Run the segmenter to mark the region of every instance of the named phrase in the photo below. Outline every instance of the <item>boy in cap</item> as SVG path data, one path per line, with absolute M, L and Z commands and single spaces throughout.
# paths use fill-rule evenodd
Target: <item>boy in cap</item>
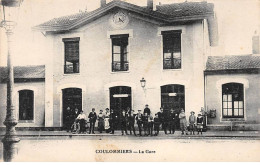
M 148 103 L 147 105 L 146 103 L 145 108 L 143 113 L 145 114 L 146 112 L 148 116 L 149 116 L 151 112 L 149 106 L 148 108 Z
M 194 134 L 195 128 L 196 118 L 194 114 L 196 113 L 193 111 L 189 112 L 192 114 L 189 116 L 189 124 L 190 130 L 190 134 L 191 136 L 193 132 L 193 136 Z

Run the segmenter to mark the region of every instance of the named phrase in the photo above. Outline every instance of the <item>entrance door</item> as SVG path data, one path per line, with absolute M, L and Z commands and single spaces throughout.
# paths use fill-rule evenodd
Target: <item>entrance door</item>
M 170 110 L 172 107 L 178 114 L 182 108 L 183 109 L 185 110 L 185 87 L 182 85 L 164 85 L 166 86 L 161 86 L 161 107 L 163 107 L 165 112 L 166 110 L 168 114 Z M 179 119 L 177 119 L 177 127 L 179 127 Z
M 131 110 L 132 101 L 131 103 L 131 87 L 123 86 L 118 86 L 116 87 L 111 87 L 110 90 L 110 109 L 113 109 L 114 111 L 114 113 L 116 113 L 118 117 L 117 120 L 117 124 L 115 125 L 119 126 L 120 117 L 122 110 L 126 110 L 128 106 Z M 121 127 L 117 127 L 119 128 Z
M 64 123 L 68 123 L 68 122 L 66 118 L 67 114 L 66 112 L 68 107 L 70 108 L 72 112 L 75 112 L 75 108 L 79 109 L 77 110 L 82 110 L 82 89 L 78 88 L 67 88 L 62 90 L 63 100 L 63 126 L 64 124 Z

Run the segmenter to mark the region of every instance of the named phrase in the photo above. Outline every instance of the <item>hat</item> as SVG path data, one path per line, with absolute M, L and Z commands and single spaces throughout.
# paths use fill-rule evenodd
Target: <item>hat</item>
M 109 110 L 109 108 L 106 108 L 106 110 Z
M 195 112 L 193 111 L 189 112 L 195 114 Z
M 104 111 L 102 109 L 99 111 Z
M 137 111 L 142 111 L 140 109 Z
M 148 106 L 148 104 L 144 105 L 147 106 Z

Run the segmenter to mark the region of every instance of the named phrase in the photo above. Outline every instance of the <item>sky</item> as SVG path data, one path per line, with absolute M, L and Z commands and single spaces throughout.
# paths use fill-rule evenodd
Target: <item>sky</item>
M 100 5 L 100 0 L 24 0 L 20 8 L 18 23 L 15 32 L 14 48 L 12 49 L 13 61 L 13 65 L 38 65 L 45 64 L 44 48 L 43 46 L 44 40 L 44 36 L 39 32 L 34 32 L 30 29 L 32 27 L 56 17 L 77 13 L 84 10 L 91 11 L 97 9 Z M 252 44 L 251 40 L 255 30 L 260 30 L 260 0 L 209 0 L 207 1 L 215 4 L 215 11 L 218 19 L 219 39 L 219 46 L 212 48 L 212 52 L 211 55 L 233 55 L 252 54 Z M 6 66 L 6 56 L 7 52 L 6 45 L 6 37 L 3 28 L 0 29 L 0 66 Z M 160 2 L 163 4 L 180 2 L 184 2 L 186 0 L 154 0 L 155 5 Z M 125 0 L 127 2 L 142 6 L 146 6 L 146 0 Z M 195 0 L 187 0 L 191 2 Z M 109 3 L 111 0 L 107 0 Z

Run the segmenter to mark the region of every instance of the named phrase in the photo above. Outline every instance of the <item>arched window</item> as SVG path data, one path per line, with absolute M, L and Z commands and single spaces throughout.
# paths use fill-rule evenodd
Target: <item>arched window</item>
M 31 90 L 22 90 L 20 91 L 19 92 L 19 120 L 33 120 L 34 118 L 34 92 Z
M 244 89 L 243 84 L 237 83 L 228 83 L 222 85 L 222 112 L 223 118 L 243 118 L 244 116 Z

